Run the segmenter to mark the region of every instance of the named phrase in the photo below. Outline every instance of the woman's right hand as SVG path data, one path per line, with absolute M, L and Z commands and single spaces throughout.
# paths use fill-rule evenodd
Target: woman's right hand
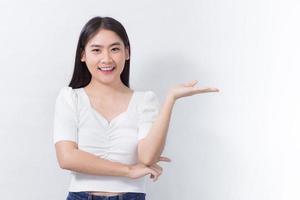
M 153 178 L 154 183 L 155 182 L 161 174 L 163 170 L 162 167 L 155 163 L 150 166 L 140 163 L 136 163 L 138 164 L 131 165 L 129 168 L 129 172 L 128 177 L 134 179 L 136 179 L 144 176 L 148 174 L 150 174 L 150 178 Z M 161 161 L 170 162 L 172 161 L 169 158 L 161 156 L 157 162 Z

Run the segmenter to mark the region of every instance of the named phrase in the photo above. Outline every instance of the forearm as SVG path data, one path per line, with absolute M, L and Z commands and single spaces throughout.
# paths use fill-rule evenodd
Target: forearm
M 127 176 L 129 171 L 129 166 L 127 165 L 116 162 L 113 162 L 99 157 L 95 155 L 78 149 L 75 149 L 67 155 L 65 159 L 65 163 L 63 168 L 68 170 L 94 175 L 99 175 L 120 176 Z
M 149 132 L 145 138 L 141 140 L 141 141 L 138 147 L 138 153 L 140 162 L 141 162 L 147 165 L 151 165 L 154 163 L 156 163 L 162 152 L 164 148 L 167 136 L 167 134 L 171 117 L 173 107 L 175 103 L 175 101 L 173 97 L 167 95 L 160 109 L 160 112 L 157 118 L 154 122 Z

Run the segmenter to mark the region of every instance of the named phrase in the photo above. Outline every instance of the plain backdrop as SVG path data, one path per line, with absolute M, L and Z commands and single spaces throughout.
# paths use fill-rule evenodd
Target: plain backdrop
M 157 182 L 147 181 L 147 199 L 156 200 L 168 199 L 239 200 L 293 200 L 300 199 L 300 163 L 299 159 L 300 147 L 299 64 L 300 42 L 299 13 L 300 1 L 292 0 L 281 1 L 277 0 L 234 0 L 136 1 L 82 1 L 34 0 L 20 1 L 0 1 L 0 88 L 1 92 L 0 105 L 0 137 L 0 189 L 1 199 L 52 200 L 66 199 L 69 182 L 69 172 L 59 168 L 56 160 L 54 146 L 52 142 L 52 130 L 55 99 L 61 87 L 68 85 L 72 74 L 78 36 L 84 24 L 93 16 L 111 16 L 120 21 L 125 27 L 129 36 L 132 49 L 130 83 L 134 90 L 154 90 L 162 102 L 169 88 L 173 85 L 195 79 L 199 81 L 198 86 L 208 86 L 220 88 L 220 93 L 201 94 L 180 99 L 176 102 L 173 111 L 166 145 L 163 155 L 172 158 L 172 163 L 161 163 L 164 172 Z

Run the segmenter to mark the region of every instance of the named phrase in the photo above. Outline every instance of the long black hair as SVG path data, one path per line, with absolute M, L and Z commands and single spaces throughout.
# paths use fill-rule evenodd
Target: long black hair
M 68 86 L 74 89 L 84 87 L 90 83 L 91 79 L 91 74 L 88 69 L 85 62 L 81 62 L 81 56 L 84 49 L 89 40 L 98 33 L 99 30 L 104 29 L 112 31 L 116 33 L 122 40 L 124 44 L 125 48 L 128 48 L 129 54 L 129 59 L 125 61 L 125 65 L 120 77 L 123 84 L 129 87 L 130 63 L 130 45 L 128 36 L 125 29 L 121 23 L 115 19 L 111 17 L 102 17 L 98 16 L 89 20 L 84 26 L 80 34 L 77 46 L 74 69 L 71 81 Z

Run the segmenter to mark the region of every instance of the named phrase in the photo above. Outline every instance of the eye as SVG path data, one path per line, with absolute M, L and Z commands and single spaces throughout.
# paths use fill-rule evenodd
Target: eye
M 99 52 L 101 50 L 98 49 L 94 49 L 91 51 L 95 52 Z
M 121 50 L 118 48 L 116 47 L 111 50 L 116 51 Z

